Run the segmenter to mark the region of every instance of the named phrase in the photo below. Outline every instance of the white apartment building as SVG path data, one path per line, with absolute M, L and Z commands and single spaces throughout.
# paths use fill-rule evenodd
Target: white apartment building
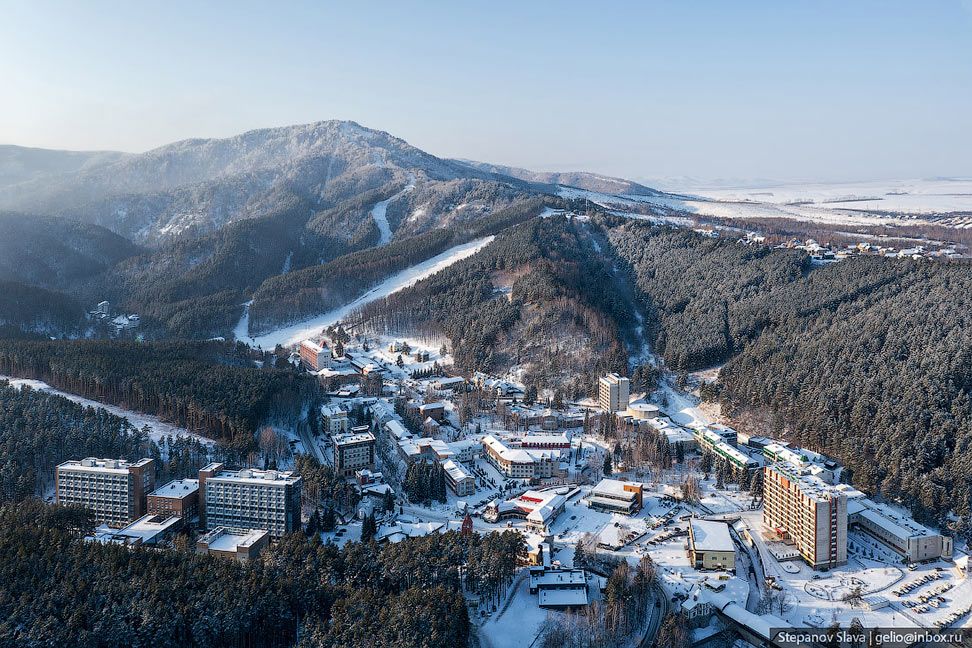
M 332 363 L 332 355 L 330 349 L 322 343 L 318 343 L 311 340 L 305 340 L 300 342 L 298 350 L 300 359 L 303 367 L 310 371 L 321 371 L 319 370 L 330 368 Z
M 58 505 L 80 506 L 93 511 L 95 523 L 120 528 L 142 517 L 146 510 L 146 495 L 154 489 L 155 463 L 153 459 L 145 458 L 133 463 L 119 459 L 86 458 L 62 463 L 56 467 L 56 501 Z
M 615 373 L 611 373 L 599 379 L 599 404 L 602 409 L 607 412 L 614 412 L 624 410 L 627 408 L 630 396 L 630 380 Z
M 263 529 L 275 538 L 301 528 L 300 508 L 302 479 L 291 472 L 252 469 L 224 470 L 222 464 L 214 463 L 203 468 L 199 473 L 200 497 L 204 503 L 205 515 L 205 528 L 210 530 L 222 526 L 249 529 Z

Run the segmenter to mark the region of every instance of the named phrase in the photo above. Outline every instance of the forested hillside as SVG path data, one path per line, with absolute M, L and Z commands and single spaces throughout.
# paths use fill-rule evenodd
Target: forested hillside
M 242 366 L 241 350 L 232 344 L 213 342 L 169 342 L 149 343 L 94 341 L 55 341 L 39 342 L 0 340 L 0 374 L 44 380 L 57 388 L 92 399 L 155 415 L 219 441 L 243 453 L 255 446 L 254 431 L 269 417 L 297 419 L 304 398 L 312 394 L 317 384 L 288 370 L 263 370 Z
M 628 223 L 609 232 L 618 257 L 627 262 L 649 310 L 654 309 L 654 338 L 669 367 L 692 370 L 725 361 L 716 390 L 729 414 L 748 406 L 765 407 L 776 413 L 776 434 L 784 434 L 794 442 L 839 458 L 847 467 L 855 485 L 870 493 L 904 501 L 919 519 L 945 525 L 944 515 L 951 510 L 963 516 L 962 529 L 972 530 L 972 273 L 968 264 L 927 262 L 869 257 L 855 257 L 810 271 L 802 253 L 743 245 L 648 225 Z
M 749 247 L 727 240 L 708 238 L 691 232 L 634 221 L 625 221 L 624 225 L 610 229 L 610 239 L 619 261 L 632 276 L 639 290 L 647 313 L 646 330 L 668 366 L 674 369 L 696 369 L 720 363 L 739 350 L 760 326 L 747 303 L 797 280 L 809 267 L 809 258 L 802 252 L 772 249 L 762 246 Z
M 197 556 L 183 543 L 184 551 L 161 551 L 82 542 L 76 537 L 84 532 L 84 516 L 80 510 L 46 506 L 28 501 L 0 507 L 0 621 L 0 643 L 28 647 L 59 645 L 96 648 L 113 646 L 273 648 L 289 646 L 359 648 L 378 646 L 393 648 L 449 648 L 466 645 L 471 630 L 459 582 L 484 593 L 509 583 L 522 540 L 517 532 L 464 538 L 455 533 L 413 539 L 381 550 L 376 544 L 346 543 L 342 549 L 294 533 L 269 548 L 260 559 L 244 564 L 210 556 Z
M 592 375 L 607 370 L 627 371 L 627 359 L 618 328 L 632 321 L 630 307 L 617 295 L 608 262 L 596 252 L 582 223 L 559 216 L 544 219 L 535 219 L 503 232 L 481 252 L 387 298 L 366 305 L 350 319 L 352 324 L 383 332 L 418 331 L 428 336 L 442 335 L 449 339 L 454 360 L 463 371 L 494 371 L 517 364 L 527 366 L 530 381 L 558 386 L 562 373 Z M 582 394 L 588 380 L 582 377 L 570 388 Z
M 54 466 L 66 460 L 89 456 L 122 457 L 138 457 L 147 451 L 145 436 L 126 421 L 103 410 L 87 409 L 67 399 L 26 388 L 22 390 L 11 386 L 5 381 L 0 381 L 0 501 L 19 500 L 39 494 L 41 489 L 52 483 Z
M 30 284 L 0 279 L 0 331 L 3 327 L 28 333 L 52 335 L 67 334 L 77 334 L 86 326 L 84 309 L 80 303 L 67 295 Z
M 259 333 L 274 325 L 292 322 L 308 316 L 324 312 L 353 300 L 386 277 L 443 252 L 451 247 L 494 233 L 535 216 L 543 209 L 543 203 L 539 198 L 520 201 L 474 221 L 446 229 L 437 228 L 415 236 L 394 240 L 389 244 L 344 255 L 329 262 L 267 279 L 254 294 L 254 302 L 250 310 L 250 333 Z
M 964 517 L 964 530 L 972 530 L 972 280 L 968 264 L 944 263 L 917 264 L 873 258 L 850 259 L 811 273 L 810 278 L 773 296 L 772 326 L 721 369 L 719 380 L 729 409 L 743 405 L 769 406 L 778 413 L 795 441 L 840 458 L 851 471 L 854 484 L 868 492 L 905 500 L 919 519 L 942 522 L 949 509 Z
M 83 288 L 82 283 L 104 272 L 119 262 L 138 253 L 140 249 L 127 240 L 103 228 L 66 219 L 6 212 L 0 212 L 0 278 L 39 285 L 57 291 L 71 291 Z

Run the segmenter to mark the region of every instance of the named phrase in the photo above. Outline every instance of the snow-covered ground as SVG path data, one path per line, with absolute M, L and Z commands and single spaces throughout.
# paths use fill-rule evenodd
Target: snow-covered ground
M 699 409 L 699 402 L 697 398 L 675 388 L 667 381 L 663 381 L 659 387 L 667 401 L 667 405 L 662 405 L 661 410 L 674 422 L 685 427 L 694 428 L 705 427 L 715 422 L 712 418 Z
M 239 321 L 233 331 L 235 339 L 240 340 L 245 340 L 252 339 L 249 335 L 249 310 L 253 302 L 252 298 L 251 300 L 243 304 L 244 310 L 240 320 Z
M 586 198 L 603 207 L 636 206 L 642 211 L 653 211 L 657 216 L 644 218 L 665 220 L 681 226 L 683 220 L 666 214 L 665 209 L 703 216 L 752 220 L 770 218 L 778 218 L 843 225 L 871 226 L 915 224 L 923 220 L 907 214 L 913 213 L 918 215 L 951 211 L 972 210 L 972 196 L 960 195 L 964 188 L 957 188 L 958 195 L 915 194 L 911 195 L 883 195 L 868 201 L 821 202 L 811 203 L 804 198 L 805 204 L 788 204 L 789 200 L 773 200 L 771 195 L 753 197 L 750 190 L 720 195 L 724 190 L 714 191 L 709 195 L 676 195 L 660 197 L 633 195 L 615 195 L 562 186 L 558 192 L 564 198 Z M 869 213 L 869 209 L 875 212 L 902 212 L 900 217 Z M 942 209 L 938 207 L 950 206 L 954 209 Z
M 814 206 L 830 209 L 852 209 L 894 211 L 913 213 L 972 211 L 972 178 L 938 178 L 844 183 L 789 184 L 764 187 L 701 189 L 695 192 L 704 196 L 718 199 L 745 200 L 773 203 L 813 202 Z
M 953 563 L 938 561 L 918 566 L 914 571 L 903 569 L 897 557 L 890 563 L 865 558 L 856 551 L 850 552 L 848 564 L 825 572 L 815 572 L 800 561 L 777 562 L 770 554 L 758 531 L 762 528 L 761 511 L 751 511 L 740 514 L 757 540 L 757 547 L 767 576 L 772 576 L 783 585 L 790 599 L 791 606 L 782 616 L 794 626 L 828 625 L 837 619 L 845 628 L 855 616 L 867 627 L 934 626 L 934 622 L 967 605 L 972 601 L 972 579 L 958 572 Z M 878 596 L 888 599 L 892 604 L 881 609 L 871 610 L 855 607 L 840 599 L 855 585 L 861 585 L 865 596 Z M 917 603 L 917 596 L 945 583 L 953 587 L 942 595 L 947 603 L 923 613 L 913 612 L 910 608 Z M 908 583 L 928 574 L 936 574 L 940 577 L 901 597 L 896 596 L 893 591 L 895 585 Z M 969 627 L 972 623 L 972 617 L 967 616 L 956 623 L 957 627 Z M 852 534 L 851 541 L 857 547 L 862 544 L 858 535 Z
M 388 205 L 406 193 L 414 189 L 415 185 L 415 178 L 414 174 L 410 174 L 408 184 L 399 192 L 387 199 L 379 202 L 372 209 L 371 215 L 379 229 L 380 233 L 380 238 L 378 245 L 385 245 L 391 240 L 392 234 L 386 213 Z
M 58 395 L 78 403 L 86 407 L 101 408 L 117 416 L 127 418 L 132 425 L 140 429 L 148 427 L 148 434 L 150 438 L 157 442 L 166 436 L 176 437 L 181 436 L 191 437 L 209 445 L 214 444 L 211 440 L 189 431 L 184 428 L 167 423 L 152 415 L 143 414 L 112 405 L 105 404 L 55 389 L 43 381 L 27 379 L 21 379 L 0 375 L 0 380 L 8 380 L 12 386 L 20 387 L 26 385 L 36 390 Z
M 295 344 L 308 337 L 319 334 L 322 330 L 345 317 L 355 309 L 377 299 L 393 294 L 418 282 L 481 250 L 493 240 L 493 235 L 456 246 L 432 258 L 408 268 L 382 282 L 357 299 L 327 313 L 254 337 L 247 333 L 249 313 L 247 307 L 240 321 L 234 330 L 238 339 L 265 349 L 272 349 L 278 344 L 286 346 Z

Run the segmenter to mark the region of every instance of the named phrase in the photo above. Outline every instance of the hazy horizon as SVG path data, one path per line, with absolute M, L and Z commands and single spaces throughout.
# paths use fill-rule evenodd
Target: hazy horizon
M 0 70 L 12 100 L 0 105 L 0 143 L 27 147 L 140 152 L 182 139 L 231 136 L 248 130 L 341 118 L 391 133 L 432 154 L 547 171 L 586 171 L 650 182 L 694 180 L 698 183 L 841 182 L 911 178 L 972 176 L 972 128 L 972 2 L 944 1 L 929 3 L 824 3 L 806 7 L 759 3 L 745 5 L 640 3 L 609 13 L 584 4 L 498 4 L 486 8 L 446 4 L 354 6 L 305 4 L 284 8 L 234 4 L 200 7 L 178 2 L 161 10 L 100 4 L 13 4 L 0 27 Z

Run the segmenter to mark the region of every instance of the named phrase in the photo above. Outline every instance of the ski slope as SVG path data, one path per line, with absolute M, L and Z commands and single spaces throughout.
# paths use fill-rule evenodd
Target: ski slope
M 327 313 L 254 337 L 246 334 L 248 323 L 248 305 L 244 312 L 245 324 L 242 318 L 236 329 L 237 333 L 244 332 L 236 338 L 265 349 L 272 349 L 278 344 L 285 346 L 297 344 L 302 340 L 320 334 L 322 330 L 344 318 L 357 308 L 377 299 L 393 294 L 418 282 L 476 253 L 493 241 L 494 236 L 488 236 L 452 248 L 423 262 L 410 267 L 382 282 L 357 299 Z
M 386 244 L 391 240 L 392 236 L 389 223 L 387 219 L 387 208 L 390 203 L 415 188 L 415 178 L 414 174 L 410 174 L 408 183 L 402 190 L 386 200 L 378 202 L 373 208 L 371 214 L 372 218 L 378 227 L 380 232 L 380 239 L 377 245 L 381 246 Z

